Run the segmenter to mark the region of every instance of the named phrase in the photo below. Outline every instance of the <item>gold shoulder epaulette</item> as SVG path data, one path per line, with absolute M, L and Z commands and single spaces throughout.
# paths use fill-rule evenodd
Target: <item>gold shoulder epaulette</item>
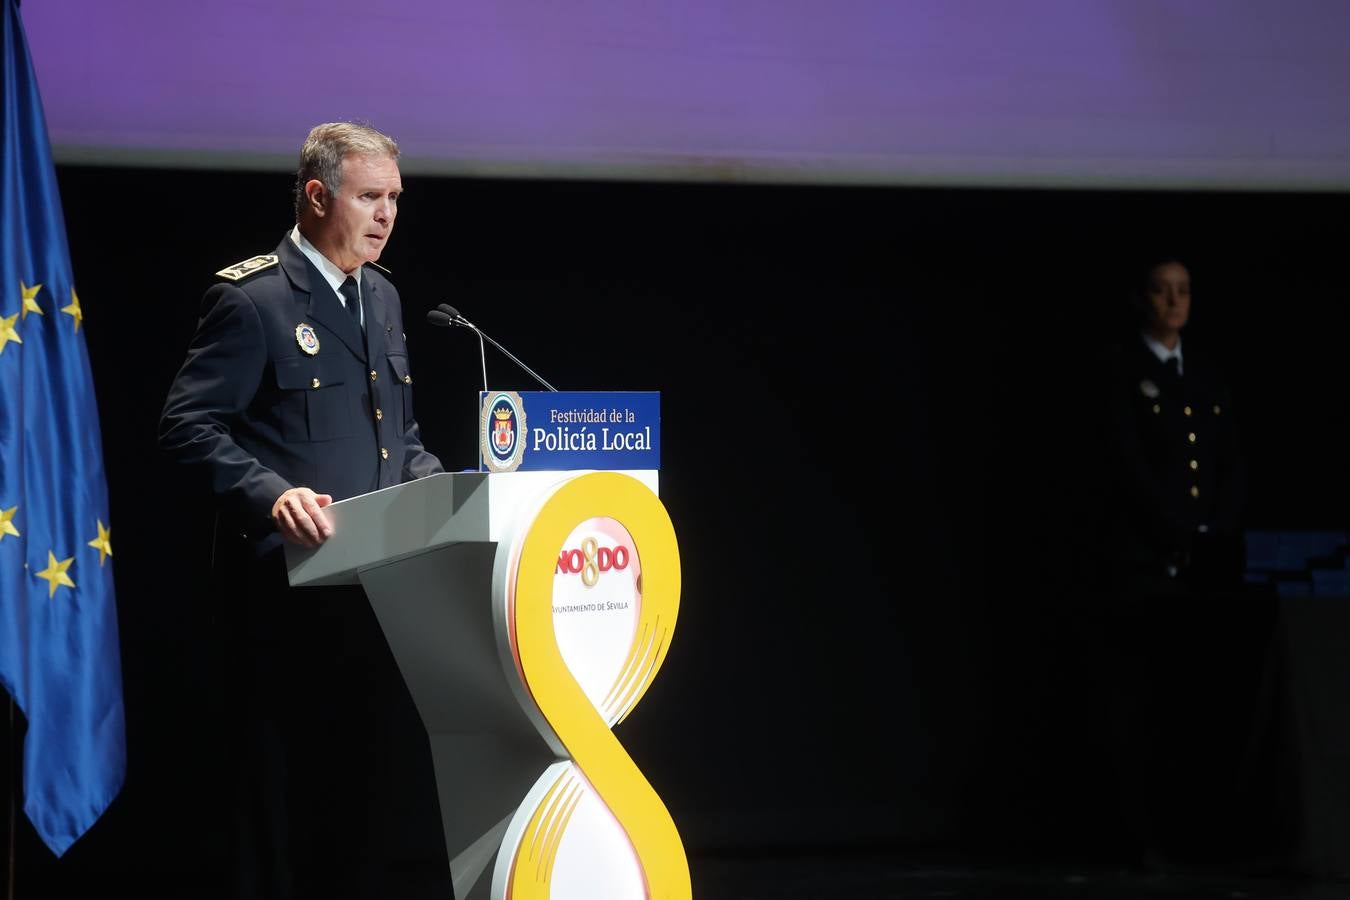
M 390 270 L 372 261 L 368 261 L 367 264 L 372 266 L 386 275 L 391 275 Z
M 215 273 L 219 277 L 233 281 L 237 281 L 252 274 L 275 265 L 279 262 L 279 256 L 270 254 L 268 255 L 258 255 L 230 266 Z

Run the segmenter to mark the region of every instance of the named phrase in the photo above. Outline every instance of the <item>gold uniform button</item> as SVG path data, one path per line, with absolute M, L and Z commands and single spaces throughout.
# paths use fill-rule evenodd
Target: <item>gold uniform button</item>
M 1216 416 L 1221 414 L 1221 409 L 1219 405 L 1213 405 L 1213 412 Z
M 383 419 L 382 409 L 376 407 L 375 412 L 375 418 L 379 421 Z
M 1194 498 L 1198 498 L 1199 494 L 1198 486 L 1192 486 L 1190 490 L 1190 495 Z
M 1189 406 L 1185 406 L 1183 409 L 1184 416 L 1189 417 L 1192 415 L 1192 408 Z
M 380 452 L 381 458 L 387 460 L 389 455 L 387 448 L 381 448 Z
M 320 381 L 317 377 L 312 380 L 312 388 L 320 388 Z
M 410 375 L 404 375 L 404 383 L 410 385 L 412 380 Z
M 1192 471 L 1198 470 L 1198 461 L 1194 459 L 1189 461 L 1189 466 Z
M 1154 404 L 1152 407 L 1152 412 L 1155 414 L 1160 414 L 1161 410 L 1160 405 Z
M 378 376 L 376 370 L 371 370 L 369 374 L 371 380 L 376 381 Z
M 1188 441 L 1191 443 L 1195 443 L 1197 440 L 1196 433 L 1192 432 L 1188 434 Z

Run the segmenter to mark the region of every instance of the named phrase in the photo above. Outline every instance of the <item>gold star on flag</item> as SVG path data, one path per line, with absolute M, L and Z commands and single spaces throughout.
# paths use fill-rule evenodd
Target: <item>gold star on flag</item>
M 37 577 L 49 580 L 49 599 L 53 597 L 58 586 L 63 586 L 75 588 L 75 584 L 66 573 L 73 561 L 73 557 L 58 562 L 53 553 L 49 550 L 49 561 L 47 569 L 37 573 Z
M 20 284 L 23 304 L 21 311 L 24 321 L 29 312 L 34 312 L 40 315 L 44 314 L 42 310 L 35 300 L 36 296 L 43 286 L 40 283 L 31 287 L 26 286 L 21 280 Z
M 71 291 L 72 301 L 70 305 L 63 307 L 61 311 L 71 315 L 73 317 L 75 325 L 75 330 L 77 333 L 83 316 L 78 297 L 73 287 Z
M 17 537 L 21 536 L 20 533 L 14 525 L 12 521 L 19 507 L 15 506 L 7 510 L 0 509 L 0 542 L 5 536 L 10 535 Z
M 100 567 L 104 564 L 106 557 L 112 555 L 112 550 L 110 542 L 111 530 L 105 528 L 101 520 L 97 520 L 98 536 L 94 539 L 88 542 L 88 546 L 92 547 L 100 551 Z
M 22 343 L 22 339 L 19 336 L 15 328 L 15 324 L 20 315 L 16 313 L 15 315 L 7 317 L 0 317 L 0 353 L 2 353 L 8 342 Z

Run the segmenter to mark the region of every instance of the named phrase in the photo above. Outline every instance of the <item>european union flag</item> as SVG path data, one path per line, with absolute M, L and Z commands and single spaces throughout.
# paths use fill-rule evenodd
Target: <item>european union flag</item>
M 112 571 L 111 525 L 95 396 L 44 117 L 15 0 L 4 0 L 0 90 L 4 94 L 0 138 L 0 683 L 24 712 L 28 723 L 23 750 L 24 811 L 52 852 L 62 855 L 102 814 L 122 786 L 126 759 L 119 645 Z

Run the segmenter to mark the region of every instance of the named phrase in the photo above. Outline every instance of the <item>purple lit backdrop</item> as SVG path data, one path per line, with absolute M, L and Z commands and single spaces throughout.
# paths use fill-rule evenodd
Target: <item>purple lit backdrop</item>
M 1315 188 L 1350 189 L 1350 52 L 1350 4 L 1342 0 L 1186 0 L 1034 0 L 1012 4 L 996 0 L 908 3 L 897 0 L 629 0 L 625 2 L 404 2 L 387 7 L 353 0 L 187 3 L 172 0 L 29 0 L 21 7 L 60 160 L 289 168 L 307 126 L 322 120 L 363 117 L 400 138 L 411 170 L 448 173 L 943 184 Z

